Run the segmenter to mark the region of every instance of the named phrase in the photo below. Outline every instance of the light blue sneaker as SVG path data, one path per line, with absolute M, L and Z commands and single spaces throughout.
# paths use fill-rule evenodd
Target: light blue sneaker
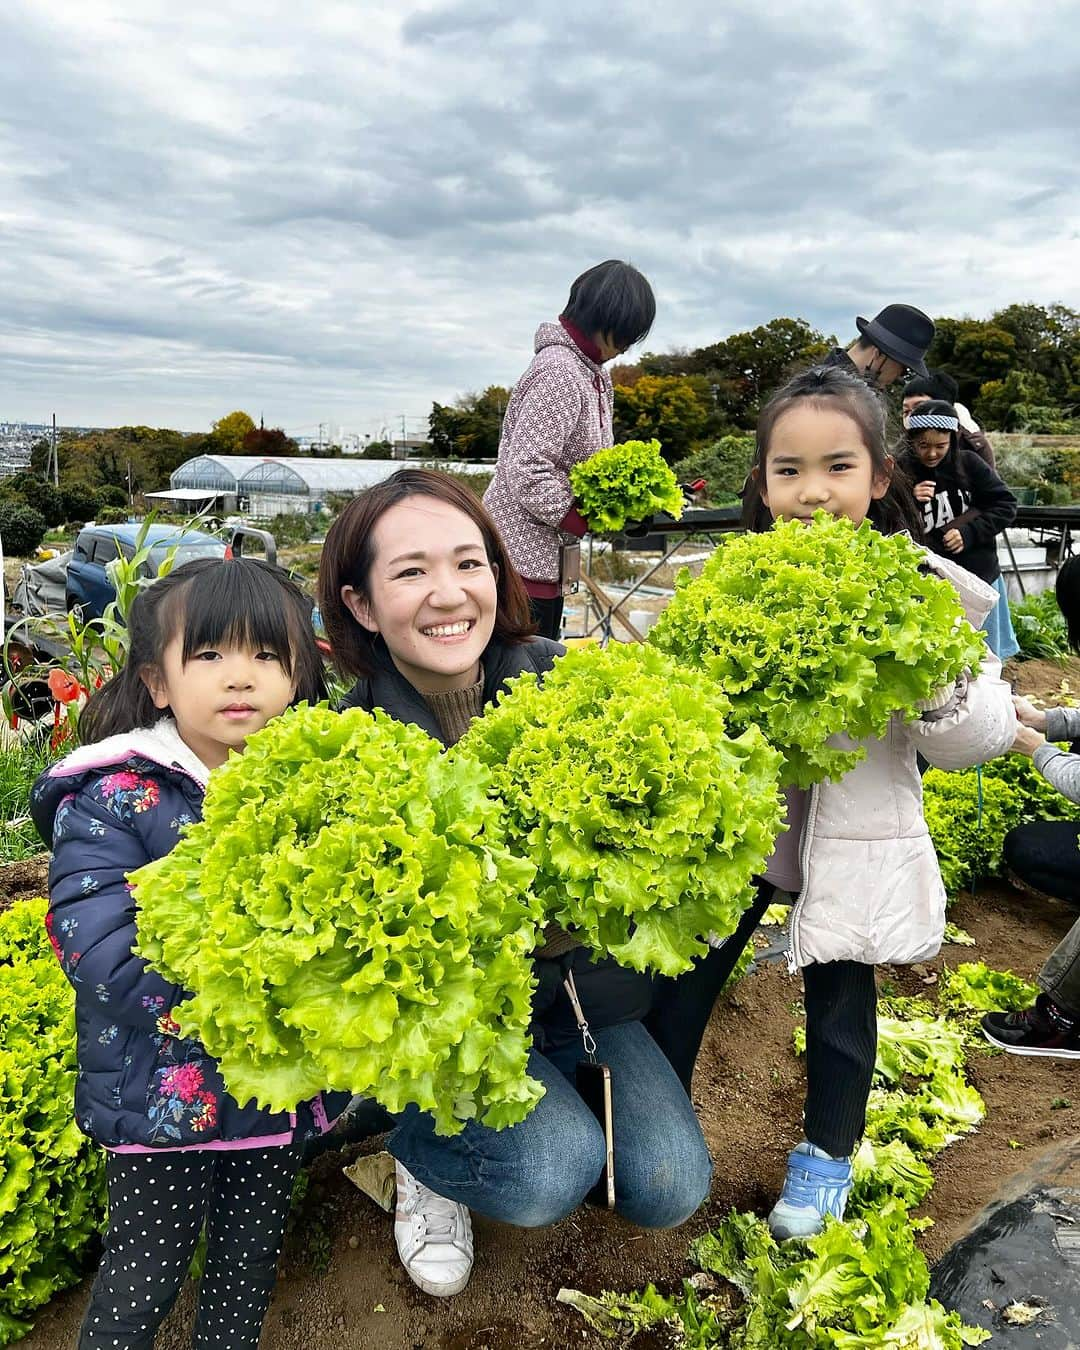
M 785 1181 L 780 1198 L 767 1218 L 772 1235 L 778 1240 L 813 1236 L 822 1230 L 826 1213 L 842 1220 L 852 1184 L 852 1169 L 850 1157 L 833 1157 L 805 1140 L 789 1153 Z

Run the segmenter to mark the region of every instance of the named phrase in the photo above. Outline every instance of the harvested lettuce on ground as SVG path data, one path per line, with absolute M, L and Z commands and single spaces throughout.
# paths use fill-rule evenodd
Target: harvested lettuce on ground
M 732 537 L 716 550 L 696 580 L 681 572 L 675 595 L 648 636 L 652 644 L 708 674 L 731 699 L 733 727 L 758 726 L 786 758 L 781 781 L 805 788 L 825 778 L 839 779 L 862 757 L 862 749 L 828 744 L 838 732 L 857 740 L 884 734 L 893 715 L 916 716 L 917 705 L 954 681 L 964 669 L 977 670 L 984 643 L 964 618 L 958 596 L 951 584 L 920 569 L 926 554 L 903 535 L 884 536 L 867 523 L 860 527 L 818 511 L 810 527 L 797 522 L 780 522 L 770 532 Z
M 691 1244 L 691 1257 L 700 1267 L 733 1283 L 746 1297 L 742 1326 L 730 1343 L 747 1348 L 790 1347 L 800 1350 L 837 1346 L 855 1348 L 918 1346 L 931 1350 L 955 1350 L 984 1342 L 989 1334 L 977 1328 L 964 1327 L 958 1315 L 927 1299 L 930 1278 L 925 1259 L 915 1245 L 913 1236 L 927 1221 L 912 1221 L 899 1201 L 893 1198 L 859 1218 L 840 1222 L 827 1217 L 823 1233 L 804 1241 L 792 1240 L 777 1245 L 763 1220 L 733 1212 L 721 1226 Z
M 173 852 L 132 875 L 139 912 L 139 953 L 164 976 L 194 994 L 174 1012 L 184 1034 L 196 1036 L 220 1062 L 225 1083 L 236 1098 L 283 1111 L 324 1088 L 372 1095 L 395 1113 L 412 1102 L 434 1114 L 438 1131 L 451 1134 L 474 1116 L 497 1128 L 522 1120 L 544 1091 L 527 1073 L 533 953 L 543 916 L 529 889 L 535 868 L 507 851 L 503 807 L 489 794 L 490 774 L 464 752 L 451 759 L 422 731 L 378 713 L 302 706 L 271 722 L 209 779 L 203 821 L 188 829 Z
M 662 510 L 677 519 L 682 518 L 683 496 L 674 473 L 661 456 L 659 440 L 625 442 L 600 450 L 570 469 L 569 480 L 580 513 L 596 533 L 621 531 L 628 522 L 640 521 Z
M 490 769 L 493 790 L 506 803 L 508 842 L 537 865 L 536 888 L 547 918 L 573 928 L 584 943 L 632 968 L 678 975 L 706 950 L 707 935 L 729 936 L 752 898 L 751 877 L 762 870 L 781 825 L 783 805 L 776 786 L 780 758 L 755 727 L 731 739 L 726 722 L 728 703 L 708 678 L 645 646 L 578 648 L 559 659 L 540 687 L 532 674 L 517 677 L 499 704 L 475 720 L 449 756 L 473 756 Z
M 995 971 L 982 962 L 960 963 L 954 970 L 944 966 L 939 987 L 939 999 L 942 1005 L 951 1011 L 959 1013 L 994 1011 L 1013 1011 L 1025 1009 L 1034 1003 L 1039 993 L 1036 985 L 1008 971 Z
M 933 1187 L 933 1176 L 929 1168 L 902 1139 L 896 1138 L 885 1144 L 864 1138 L 852 1159 L 853 1186 L 846 1213 L 848 1218 L 856 1218 L 868 1209 L 877 1211 L 885 1200 L 896 1197 L 908 1210 L 917 1207 Z

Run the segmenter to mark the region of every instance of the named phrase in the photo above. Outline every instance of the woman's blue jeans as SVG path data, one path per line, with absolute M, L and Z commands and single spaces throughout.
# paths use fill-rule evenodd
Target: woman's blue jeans
M 431 1189 L 490 1218 L 522 1227 L 542 1227 L 564 1218 L 580 1204 L 603 1172 L 606 1151 L 603 1128 L 574 1088 L 575 1064 L 584 1056 L 579 1042 L 542 1055 L 532 1051 L 527 1071 L 545 1085 L 546 1093 L 526 1120 L 501 1132 L 470 1122 L 457 1137 L 435 1136 L 430 1116 L 413 1109 L 405 1112 L 387 1144 L 390 1153 Z M 642 1024 L 633 1022 L 596 1031 L 597 1059 L 609 1066 L 612 1077 L 616 1210 L 631 1222 L 647 1228 L 673 1228 L 691 1217 L 708 1194 L 712 1165 L 702 1133 L 684 1087 Z

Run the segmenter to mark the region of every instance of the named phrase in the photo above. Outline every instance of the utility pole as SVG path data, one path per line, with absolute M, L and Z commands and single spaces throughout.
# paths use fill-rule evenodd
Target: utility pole
M 51 446 L 50 459 L 51 459 L 52 477 L 54 486 L 58 486 L 58 462 L 57 439 L 56 415 L 54 411 L 52 415 Z

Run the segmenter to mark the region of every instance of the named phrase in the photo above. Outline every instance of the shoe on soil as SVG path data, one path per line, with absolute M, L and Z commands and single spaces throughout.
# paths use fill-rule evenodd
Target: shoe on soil
M 849 1157 L 833 1157 L 805 1140 L 789 1153 L 785 1181 L 780 1198 L 767 1218 L 772 1235 L 778 1240 L 813 1236 L 822 1230 L 826 1214 L 842 1220 L 852 1184 L 852 1167 Z
M 1017 1012 L 989 1013 L 983 1017 L 981 1025 L 984 1036 L 994 1045 L 1011 1054 L 1080 1059 L 1080 1023 L 1055 1005 L 1045 993 L 1041 993 L 1032 1007 Z
M 416 1179 L 401 1163 L 396 1162 L 397 1197 L 394 1230 L 395 1240 L 399 1255 L 410 1278 L 423 1291 L 433 1296 L 446 1297 L 459 1293 L 465 1288 L 472 1270 L 474 1255 L 470 1213 L 465 1206 L 442 1197 Z

